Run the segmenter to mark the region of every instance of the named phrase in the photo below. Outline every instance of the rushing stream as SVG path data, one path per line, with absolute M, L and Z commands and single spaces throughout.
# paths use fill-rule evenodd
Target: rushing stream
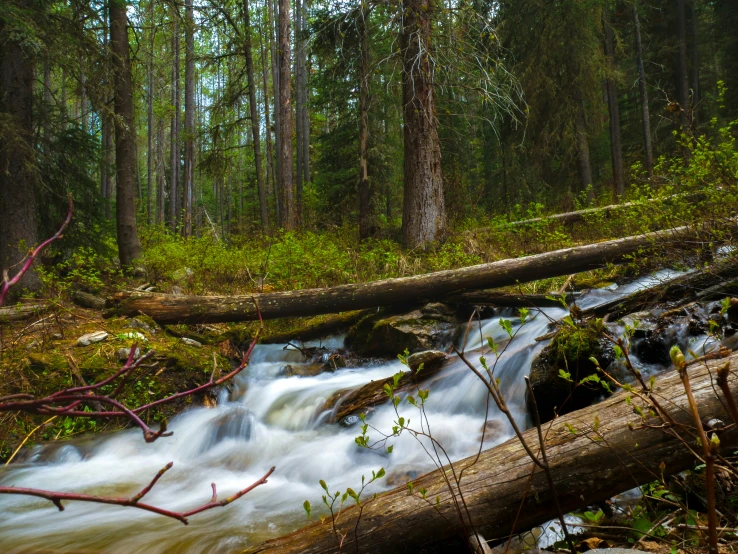
M 148 503 L 178 511 L 197 506 L 211 498 L 210 482 L 216 482 L 221 499 L 260 478 L 272 465 L 277 467 L 269 482 L 228 506 L 193 516 L 189 525 L 136 509 L 69 501 L 61 513 L 47 500 L 21 496 L 0 496 L 0 553 L 195 553 L 234 552 L 247 545 L 286 533 L 306 523 L 302 502 L 308 498 L 316 510 L 321 506 L 319 480 L 324 479 L 333 491 L 360 486 L 361 478 L 384 466 L 388 476 L 372 485 L 367 494 L 394 487 L 435 468 L 432 461 L 408 433 L 393 441 L 393 454 L 360 449 L 354 442 L 359 428 L 327 424 L 319 409 L 334 392 L 384 378 L 406 368 L 397 361 L 340 370 L 311 377 L 279 377 L 285 363 L 302 363 L 303 355 L 282 345 L 256 346 L 248 369 L 240 375 L 229 398 L 224 393 L 215 409 L 200 408 L 187 411 L 169 422 L 174 435 L 146 445 L 138 429 L 34 448 L 24 463 L 12 464 L 0 472 L 1 485 L 123 496 L 135 494 L 170 460 L 175 465 L 146 497 Z M 455 358 L 431 387 L 427 411 L 432 432 L 454 460 L 470 455 L 479 448 L 486 404 L 485 387 Z M 523 379 L 535 354 L 546 345 L 534 339 L 548 332 L 549 319 L 559 319 L 567 313 L 562 307 L 531 310 L 532 320 L 523 326 L 495 369 L 511 410 L 521 425 L 527 426 Z M 670 278 L 672 273 L 663 272 L 619 288 L 594 290 L 581 296 L 577 304 L 584 308 L 627 294 L 656 280 Z M 468 337 L 466 351 L 475 350 L 473 360 L 486 350 L 480 336 L 492 336 L 500 343 L 507 337 L 497 317 L 482 322 Z M 495 408 L 490 408 L 488 430 L 485 449 L 511 437 L 511 429 Z M 371 414 L 371 425 L 389 432 L 396 417 L 390 405 L 383 405 Z M 418 412 L 403 402 L 402 414 L 415 420 Z M 341 347 L 342 337 L 322 342 L 324 346 Z M 513 310 L 498 314 L 516 322 Z M 689 339 L 696 344 L 704 345 L 705 336 Z

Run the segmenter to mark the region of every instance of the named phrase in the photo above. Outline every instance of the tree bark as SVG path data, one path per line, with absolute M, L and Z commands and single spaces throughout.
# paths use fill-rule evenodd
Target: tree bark
M 192 214 L 194 167 L 195 107 L 194 90 L 195 86 L 194 65 L 194 15 L 193 0 L 185 0 L 185 120 L 184 175 L 184 237 L 192 236 Z
M 23 304 L 11 306 L 0 307 L 0 325 L 31 318 L 49 310 L 49 304 L 37 303 L 35 304 Z
M 254 69 L 252 49 L 252 31 L 250 22 L 249 5 L 248 0 L 243 0 L 245 53 L 247 72 L 250 113 L 257 184 L 260 209 L 261 223 L 263 232 L 267 233 L 269 224 L 268 219 L 268 211 L 266 195 L 266 187 L 263 173 L 261 153 L 260 130 L 258 111 L 258 106 L 256 100 L 256 84 L 254 78 Z
M 281 194 L 281 206 L 282 226 L 286 231 L 293 230 L 297 227 L 296 213 L 293 192 L 293 153 L 292 146 L 293 118 L 291 92 L 290 6 L 289 0 L 279 0 L 279 97 L 281 157 L 280 163 L 282 183 Z
M 434 0 L 403 0 L 403 26 L 401 34 L 401 46 L 403 58 L 404 156 L 404 197 L 402 231 L 405 246 L 409 248 L 424 248 L 444 235 L 447 225 L 441 167 L 441 156 L 433 82 L 434 64 L 431 56 L 432 18 L 434 10 Z
M 142 256 L 143 252 L 139 240 L 137 230 L 135 196 L 135 177 L 136 171 L 135 136 L 131 64 L 129 54 L 127 7 L 125 0 L 110 0 L 110 38 L 114 84 L 115 127 L 116 147 L 116 204 L 117 238 L 120 262 L 123 267 L 131 267 L 134 261 Z
M 176 3 L 173 7 L 174 13 L 173 17 L 172 44 L 173 61 L 172 68 L 172 87 L 171 91 L 172 97 L 171 102 L 173 109 L 170 136 L 171 140 L 170 153 L 170 191 L 169 220 L 172 232 L 176 232 L 181 214 L 180 195 L 180 130 L 181 126 L 180 115 L 180 48 L 179 25 L 179 9 Z
M 359 235 L 360 241 L 369 238 L 372 233 L 371 191 L 368 173 L 369 126 L 369 101 L 370 81 L 371 77 L 369 71 L 369 49 L 366 20 L 369 14 L 368 10 L 363 10 L 357 15 L 361 45 L 361 56 L 359 80 L 360 97 L 359 102 Z
M 0 135 L 0 280 L 3 271 L 20 262 L 37 242 L 36 209 L 36 179 L 34 169 L 35 161 L 33 129 L 33 93 L 35 60 L 30 46 L 24 48 L 20 37 L 16 35 L 5 20 L 0 17 L 0 114 L 3 118 L 5 127 Z M 41 284 L 32 268 L 21 278 L 18 288 L 38 288 Z M 21 9 L 33 9 L 35 3 L 29 0 L 19 0 L 16 5 Z
M 641 112 L 642 125 L 644 144 L 646 170 L 649 177 L 653 175 L 653 152 L 651 140 L 650 115 L 648 96 L 643 59 L 643 53 L 638 12 L 638 4 L 636 0 L 633 5 L 633 14 L 637 65 L 639 77 L 639 81 Z
M 260 29 L 260 48 L 262 64 L 263 95 L 264 101 L 265 132 L 267 161 L 266 168 L 266 181 L 267 187 L 271 186 L 274 194 L 277 186 L 274 176 L 274 157 L 272 147 L 272 141 L 271 137 L 272 131 L 270 117 L 269 90 L 267 72 L 268 63 L 263 35 L 264 29 L 263 24 Z M 270 27 L 268 23 L 265 28 L 269 31 Z
M 577 146 L 577 164 L 581 190 L 584 191 L 593 184 L 590 160 L 590 154 L 588 142 L 588 135 L 583 102 L 580 95 L 576 94 L 576 102 L 575 127 Z M 592 190 L 590 189 L 589 197 L 591 198 L 593 194 Z
M 304 174 L 303 169 L 304 157 L 303 144 L 303 102 L 301 52 L 303 47 L 301 34 L 302 26 L 301 15 L 302 17 L 302 4 L 301 0 L 295 0 L 294 17 L 294 35 L 295 51 L 294 60 L 295 102 L 295 137 L 296 153 L 295 190 L 295 204 L 297 224 L 298 227 L 302 225 L 303 197 L 303 178 Z
M 610 10 L 609 6 L 603 6 L 603 20 L 605 52 L 608 63 L 608 76 L 606 80 L 606 86 L 608 102 L 611 159 L 613 176 L 614 192 L 616 197 L 622 196 L 625 190 L 620 125 L 620 117 L 617 93 L 616 70 L 614 40 L 614 35 L 611 23 Z
M 678 99 L 681 107 L 680 114 L 680 120 L 684 133 L 688 133 L 690 125 L 690 112 L 689 89 L 687 69 L 688 67 L 686 33 L 686 17 L 685 0 L 676 0 L 676 26 L 678 46 L 678 60 L 676 76 L 676 84 Z M 684 146 L 683 151 L 685 157 L 689 158 L 690 154 L 689 149 Z
M 685 238 L 694 235 L 694 230 L 688 226 L 675 229 L 560 250 L 516 259 L 509 259 L 453 270 L 448 270 L 405 278 L 387 279 L 366 283 L 343 285 L 327 288 L 236 296 L 177 296 L 143 293 L 121 293 L 109 298 L 110 315 L 135 315 L 143 313 L 162 323 L 195 323 L 245 321 L 258 319 L 256 306 L 257 302 L 264 319 L 316 315 L 398 304 L 406 304 L 466 291 L 501 287 L 600 268 L 610 263 L 623 263 L 630 254 L 655 247 L 662 249 L 668 244 L 679 246 Z
M 154 10 L 154 0 L 149 0 L 149 6 L 148 23 L 150 27 L 149 45 L 150 49 L 148 63 L 147 118 L 147 222 L 150 227 L 154 219 L 153 214 L 154 167 L 154 112 L 153 108 L 154 98 L 154 55 L 155 33 Z
M 277 42 L 279 39 L 279 34 L 278 7 L 277 0 L 266 0 L 268 8 L 269 26 L 269 39 L 271 55 L 272 86 L 274 98 L 274 124 L 276 159 L 275 170 L 276 179 L 274 191 L 275 193 L 275 207 L 278 227 L 283 227 L 282 206 L 282 192 L 283 188 L 282 167 L 282 151 L 280 102 L 279 69 L 279 57 L 277 51 Z
M 342 545 L 342 552 L 449 552 L 456 548 L 464 549 L 470 528 L 488 540 L 507 538 L 511 532 L 525 530 L 557 517 L 545 472 L 536 469 L 516 437 L 503 444 L 466 459 L 455 463 L 455 469 L 468 467 L 461 485 L 466 510 L 463 524 L 445 483 L 450 470 L 446 467 L 414 480 L 414 495 L 404 486 L 379 495 L 374 501 L 366 501 L 357 526 L 359 511 L 355 506 L 343 510 L 337 527 L 346 537 Z M 631 488 L 693 467 L 697 460 L 682 442 L 656 425 L 647 427 L 633 411 L 633 403 L 642 404 L 631 392 L 620 392 L 596 405 L 564 415 L 555 421 L 546 439 L 547 457 L 562 509 L 566 512 L 602 501 Z M 324 523 L 317 522 L 285 536 L 247 549 L 244 554 L 269 553 L 294 553 L 314 554 L 340 551 L 329 517 Z M 668 372 L 656 381 L 653 392 L 677 424 L 690 428 L 693 422 L 687 397 L 677 372 Z M 689 369 L 693 392 L 700 414 L 705 420 L 712 418 L 730 419 L 715 389 L 709 370 L 702 365 Z M 721 447 L 725 453 L 738 446 L 738 432 L 731 430 L 720 433 Z M 729 387 L 733 394 L 738 394 L 738 355 L 730 357 Z M 532 428 L 523 435 L 529 445 L 537 444 L 537 430 Z M 425 502 L 416 492 L 427 489 Z M 709 364 L 713 372 L 722 362 Z M 661 419 L 651 418 L 649 423 L 658 424 Z
M 699 55 L 698 44 L 697 27 L 696 0 L 692 0 L 690 3 L 691 27 L 692 35 L 692 114 L 693 125 L 696 134 L 699 124 L 699 104 L 700 98 L 699 75 Z

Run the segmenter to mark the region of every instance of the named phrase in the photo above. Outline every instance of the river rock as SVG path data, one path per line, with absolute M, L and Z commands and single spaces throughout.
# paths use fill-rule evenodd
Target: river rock
M 153 334 L 157 333 L 154 328 L 146 322 L 139 318 L 132 318 L 127 325 L 129 328 L 138 329 Z
M 445 353 L 437 350 L 429 350 L 412 354 L 407 359 L 408 368 L 416 372 L 422 363 L 425 369 L 432 369 L 443 361 L 447 357 Z
M 553 419 L 555 413 L 562 414 L 586 407 L 606 392 L 602 386 L 596 383 L 591 383 L 575 386 L 584 378 L 597 373 L 597 367 L 590 361 L 590 357 L 595 357 L 603 368 L 607 368 L 613 357 L 610 349 L 594 327 L 588 326 L 573 328 L 566 326 L 557 332 L 549 345 L 536 357 L 531 366 L 530 379 L 541 421 L 545 422 Z M 532 416 L 532 400 L 526 391 L 526 404 Z M 561 377 L 560 370 L 570 373 L 571 382 Z
M 356 426 L 361 420 L 360 416 L 356 415 L 349 415 L 344 417 L 339 420 L 339 425 L 346 428 Z
M 196 340 L 187 337 L 183 337 L 179 339 L 183 344 L 194 347 L 198 348 L 202 348 L 202 343 L 201 343 Z
M 127 348 L 123 347 L 118 350 L 117 354 L 120 361 L 127 361 L 129 357 L 131 352 L 131 348 Z M 141 354 L 140 350 L 137 346 L 134 356 L 134 360 L 139 358 Z
M 291 377 L 296 376 L 305 377 L 316 376 L 326 371 L 323 364 L 317 363 L 313 363 L 309 364 L 288 364 L 282 367 L 281 374 L 285 377 Z
M 88 346 L 91 344 L 103 341 L 110 335 L 104 331 L 96 331 L 98 332 L 89 333 L 82 336 L 77 339 L 77 346 Z
M 636 338 L 645 338 L 652 335 L 657 327 L 653 314 L 647 311 L 640 311 L 625 316 L 620 320 L 623 325 L 634 329 L 632 337 Z
M 345 342 L 346 346 L 361 356 L 392 358 L 406 351 L 413 353 L 436 349 L 451 340 L 458 323 L 451 309 L 442 308 L 440 304 L 436 303 L 403 315 L 398 315 L 376 319 L 373 315 L 363 319 L 349 330 Z

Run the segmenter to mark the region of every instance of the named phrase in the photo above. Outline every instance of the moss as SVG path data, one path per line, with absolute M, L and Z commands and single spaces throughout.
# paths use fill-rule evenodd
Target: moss
M 547 361 L 552 365 L 557 366 L 562 368 L 587 361 L 592 357 L 598 357 L 602 351 L 599 334 L 593 326 L 589 325 L 579 327 L 575 328 L 567 326 L 563 327 L 554 337 L 548 350 Z

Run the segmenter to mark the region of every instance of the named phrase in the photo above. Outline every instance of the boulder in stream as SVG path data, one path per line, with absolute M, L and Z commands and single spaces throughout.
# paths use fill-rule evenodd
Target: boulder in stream
M 378 318 L 374 315 L 365 317 L 350 329 L 346 337 L 345 345 L 360 356 L 392 358 L 406 351 L 413 353 L 439 348 L 452 338 L 458 324 L 454 309 L 442 303 L 432 303 L 406 314 Z
M 563 326 L 556 334 L 549 345 L 536 357 L 531 366 L 530 377 L 533 393 L 537 404 L 541 422 L 549 421 L 557 414 L 561 415 L 587 406 L 607 391 L 597 382 L 578 384 L 587 377 L 598 374 L 597 367 L 590 361 L 591 357 L 597 358 L 602 368 L 606 368 L 612 361 L 612 352 L 592 324 L 580 327 Z M 526 403 L 529 411 L 533 410 L 530 394 L 526 392 Z M 563 376 L 562 371 L 570 375 L 567 379 Z

